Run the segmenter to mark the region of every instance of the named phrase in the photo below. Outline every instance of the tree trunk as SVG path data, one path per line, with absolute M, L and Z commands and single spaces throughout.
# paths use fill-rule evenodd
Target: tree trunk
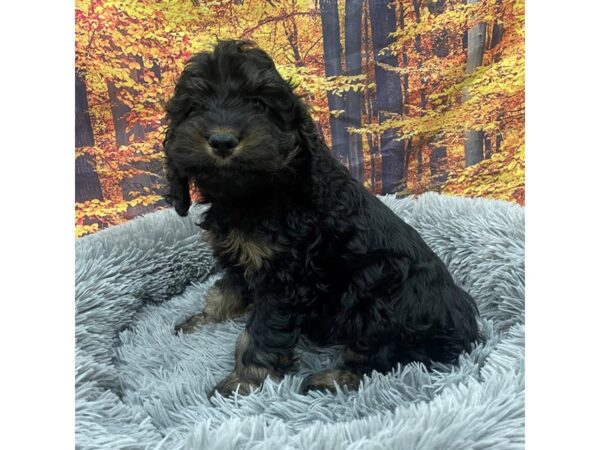
M 108 86 L 109 96 L 115 129 L 116 145 L 119 146 L 134 143 L 144 142 L 147 130 L 140 124 L 135 123 L 128 130 L 126 122 L 126 117 L 131 111 L 128 105 L 121 101 L 119 97 L 119 93 L 114 83 L 109 81 Z M 122 181 L 122 187 L 125 200 L 129 200 L 133 198 L 129 191 L 142 192 L 144 188 L 153 188 L 155 180 L 150 175 L 144 174 L 134 176 Z M 160 162 L 137 162 L 131 164 L 131 167 L 148 172 L 155 173 L 154 170 L 161 166 Z M 144 62 L 141 56 L 136 56 L 136 62 L 142 67 L 132 71 L 131 76 L 134 81 L 139 83 L 143 83 L 142 77 Z M 157 78 L 161 78 L 160 67 L 155 62 L 150 69 Z M 140 212 L 145 212 L 146 209 L 135 207 L 132 213 L 134 215 Z
M 422 174 L 422 166 L 423 156 L 422 156 L 424 141 L 419 143 L 417 148 L 412 149 L 412 138 L 411 140 L 411 150 L 417 156 L 417 180 L 421 182 Z M 420 107 L 421 111 L 424 111 L 427 104 L 427 97 L 426 90 L 428 83 L 427 78 L 421 75 L 420 82 L 420 89 L 419 93 L 420 101 Z M 415 37 L 415 50 L 417 54 L 417 69 L 421 69 L 424 58 L 426 57 L 423 51 L 421 35 L 417 34 Z M 421 24 L 421 0 L 413 0 L 413 6 L 415 13 L 415 20 L 417 24 Z M 403 25 L 401 22 L 401 28 L 404 29 Z
M 436 146 L 432 145 L 430 153 L 430 162 L 431 186 L 433 190 L 438 190 L 447 180 L 447 148 L 444 146 Z M 439 58 L 444 58 L 449 55 L 448 34 L 447 30 L 441 30 L 433 34 L 432 39 L 432 53 Z M 444 0 L 433 1 L 429 0 L 427 4 L 428 11 L 432 14 L 436 16 L 444 12 L 446 5 Z M 438 140 L 444 136 L 437 136 Z
M 504 29 L 503 24 L 498 22 L 495 22 L 492 29 L 492 34 L 490 44 L 490 49 L 492 49 L 496 47 L 499 43 L 503 35 Z
M 447 172 L 446 168 L 447 162 L 447 151 L 445 146 L 438 147 L 431 148 L 430 159 L 431 184 L 435 191 L 440 186 L 447 181 Z
M 398 59 L 385 48 L 393 42 L 389 35 L 396 30 L 396 21 L 395 2 L 391 0 L 369 0 L 369 9 L 371 20 L 371 26 L 374 58 L 376 63 L 375 69 L 377 109 L 379 123 L 383 123 L 389 113 L 398 115 L 402 114 L 403 97 L 400 78 L 398 74 L 384 69 L 380 64 L 387 65 L 393 67 L 398 67 Z M 406 186 L 406 180 L 404 146 L 404 142 L 397 140 L 396 130 L 391 129 L 384 131 L 381 137 L 382 175 L 382 193 L 389 193 L 403 191 Z
M 405 14 L 404 5 L 401 1 L 399 4 L 399 21 L 401 30 L 404 30 L 405 26 Z M 403 92 L 408 94 L 409 90 L 409 77 L 408 71 L 403 75 L 402 82 Z M 408 57 L 407 53 L 403 48 L 402 55 L 402 64 L 404 69 L 408 69 Z M 408 112 L 406 108 L 408 101 L 405 99 L 402 112 L 403 114 L 407 114 Z
M 365 48 L 364 56 L 366 69 L 368 73 L 368 82 L 372 81 L 371 72 L 371 60 L 372 50 L 371 46 L 370 17 L 367 3 L 363 1 L 363 25 Z M 378 150 L 377 143 L 372 134 L 367 134 L 367 141 L 369 148 L 370 181 L 371 189 L 374 193 L 378 193 L 377 180 L 378 182 L 377 171 L 377 160 Z M 367 123 L 371 124 L 375 113 L 374 98 L 372 90 L 367 84 L 364 95 L 364 104 Z
M 82 202 L 94 199 L 103 200 L 103 194 L 99 178 L 95 168 L 93 157 L 89 154 L 85 154 L 76 158 L 75 163 L 75 202 Z M 90 147 L 94 146 L 94 139 L 88 105 L 86 84 L 81 74 L 76 71 L 75 82 L 75 147 Z
M 483 131 L 472 130 L 468 130 L 465 135 L 465 168 L 476 164 L 482 161 L 483 157 L 483 149 L 484 135 Z
M 326 77 L 329 77 L 342 75 L 342 51 L 341 47 L 338 5 L 337 0 L 319 0 L 322 25 L 325 71 Z M 345 121 L 344 114 L 337 113 L 335 117 L 331 112 L 329 118 L 331 134 L 333 156 L 347 166 L 348 164 L 348 134 L 345 129 Z M 329 92 L 327 94 L 329 111 L 340 111 L 344 109 L 344 101 L 342 97 Z
M 484 157 L 485 159 L 489 159 L 490 158 L 492 153 L 491 144 L 491 140 L 488 136 L 484 136 Z
M 500 42 L 503 36 L 504 32 L 504 26 L 502 22 L 503 17 L 501 17 L 494 21 L 492 29 L 490 43 L 489 48 L 494 49 Z M 500 59 L 500 55 L 497 54 L 493 56 L 496 63 Z M 496 6 L 501 7 L 502 0 L 496 0 Z
M 164 195 L 164 186 L 166 182 L 166 173 L 164 164 L 162 160 L 154 160 L 146 163 L 147 170 L 157 176 L 151 178 L 154 184 L 150 186 L 152 194 L 160 195 Z M 162 75 L 160 67 L 158 63 L 154 60 L 150 69 L 156 78 L 160 80 L 162 79 Z M 156 142 L 153 148 L 158 152 L 162 152 L 162 142 Z M 149 125 L 144 128 L 144 133 L 151 133 L 154 129 L 154 125 Z M 160 200 L 154 204 L 154 208 L 161 206 L 167 206 L 166 201 Z
M 118 89 L 112 81 L 108 81 L 108 90 L 115 133 L 115 141 L 117 146 L 125 146 L 137 142 L 143 142 L 145 135 L 143 127 L 138 124 L 134 124 L 129 130 L 127 126 L 126 119 L 131 110 L 127 104 L 120 100 Z M 145 174 L 139 174 L 122 180 L 121 185 L 124 200 L 130 200 L 136 197 L 131 193 L 136 193 L 143 192 L 144 187 L 149 187 L 153 185 L 151 176 Z M 142 213 L 149 212 L 151 208 L 138 205 L 134 207 L 130 207 L 125 216 L 127 218 L 132 218 Z M 148 170 L 148 166 L 145 162 L 129 163 L 130 167 L 144 171 Z
M 448 36 L 448 30 L 441 30 L 432 35 L 432 53 L 439 58 L 444 58 L 449 55 Z M 436 1 L 428 0 L 427 5 L 428 11 L 436 16 L 444 12 L 446 5 L 445 0 L 440 0 Z
M 467 62 L 466 74 L 472 74 L 476 68 L 482 65 L 484 48 L 486 37 L 486 27 L 485 23 L 479 23 L 468 31 Z M 468 130 L 465 136 L 465 166 L 470 166 L 479 163 L 483 158 L 483 149 L 484 131 Z M 468 87 L 463 96 L 465 101 L 469 99 Z M 477 0 L 466 0 L 469 5 L 477 2 Z
M 361 28 L 363 0 L 346 0 L 345 11 L 345 47 L 346 75 L 351 76 L 361 75 L 362 70 L 362 50 L 361 52 L 362 37 Z M 348 161 L 350 173 L 358 180 L 364 184 L 364 168 L 362 142 L 362 135 L 354 133 L 348 133 Z M 362 93 L 351 90 L 346 93 L 345 102 L 345 121 L 346 131 L 349 128 L 357 128 L 361 127 Z
M 126 117 L 129 112 L 129 107 L 118 98 L 118 90 L 112 81 L 108 81 L 107 85 L 115 134 L 115 142 L 117 146 L 129 145 L 129 137 L 126 124 Z
M 415 14 L 415 20 L 418 25 L 421 21 L 420 6 L 421 0 L 412 0 L 413 7 Z M 417 53 L 421 53 L 422 49 L 421 37 L 420 33 L 415 36 L 415 49 Z
M 503 140 L 502 133 L 501 135 L 500 133 L 496 135 L 495 152 L 500 152 L 501 146 Z

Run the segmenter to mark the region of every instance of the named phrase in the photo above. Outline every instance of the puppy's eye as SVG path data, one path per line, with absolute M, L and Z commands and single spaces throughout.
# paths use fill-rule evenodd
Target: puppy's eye
M 267 110 L 267 105 L 259 98 L 251 98 L 251 102 L 252 106 L 256 111 L 263 112 Z

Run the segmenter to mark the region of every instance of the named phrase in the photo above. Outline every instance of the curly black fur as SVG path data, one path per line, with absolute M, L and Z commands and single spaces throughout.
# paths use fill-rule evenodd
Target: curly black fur
M 335 160 L 322 140 L 304 102 L 293 91 L 293 87 L 280 76 L 268 54 L 245 41 L 221 41 L 212 52 L 196 54 L 188 63 L 166 108 L 169 123 L 165 146 L 170 191 L 167 197 L 180 215 L 185 215 L 190 206 L 189 185 L 196 187 L 210 206 L 201 225 L 210 235 L 216 256 L 226 272 L 226 279 L 253 309 L 236 351 L 236 370 L 216 388 L 225 394 L 239 387 L 243 393 L 260 384 L 266 376 L 279 377 L 293 366 L 293 349 L 301 333 L 320 344 L 345 344 L 345 366 L 310 378 L 304 388 L 329 388 L 332 380 L 356 388 L 358 376 L 373 370 L 388 372 L 399 362 L 453 362 L 478 338 L 477 309 L 473 299 L 453 281 L 446 267 L 416 232 L 350 176 L 346 168 Z M 238 143 L 227 157 L 220 156 L 208 142 L 215 133 L 232 135 Z

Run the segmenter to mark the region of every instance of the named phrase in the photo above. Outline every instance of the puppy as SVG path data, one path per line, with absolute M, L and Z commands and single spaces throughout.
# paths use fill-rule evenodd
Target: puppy
M 224 396 L 236 390 L 245 395 L 257 387 L 269 376 L 279 379 L 294 366 L 294 347 L 301 333 L 320 345 L 335 344 L 344 345 L 343 365 L 307 377 L 301 390 L 320 389 L 334 390 L 335 383 L 356 390 L 363 375 L 375 370 L 386 373 L 397 365 L 417 361 L 429 366 L 432 361 L 453 362 L 478 338 L 477 309 L 471 296 L 455 284 L 446 267 L 414 229 L 405 223 L 349 174 L 348 170 L 334 159 L 321 138 L 305 104 L 280 75 L 268 54 L 246 41 L 220 41 L 212 52 L 199 53 L 190 59 L 167 106 L 168 129 L 164 143 L 169 189 L 167 199 L 183 217 L 190 206 L 190 185 L 196 187 L 209 207 L 200 226 L 205 230 L 224 275 L 208 295 L 204 312 L 179 327 L 186 333 L 201 324 L 237 317 L 251 307 L 249 319 L 235 349 L 235 369 L 214 388 Z

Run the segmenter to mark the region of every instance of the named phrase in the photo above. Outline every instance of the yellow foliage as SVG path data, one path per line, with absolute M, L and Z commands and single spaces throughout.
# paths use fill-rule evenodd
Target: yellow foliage
M 511 150 L 496 154 L 476 165 L 452 172 L 448 180 L 442 187 L 442 192 L 465 196 L 486 197 L 510 201 L 524 204 L 525 198 L 524 184 L 525 166 L 525 152 L 523 138 L 515 133 L 509 133 L 506 138 L 505 145 Z
M 98 230 L 107 226 L 121 224 L 127 221 L 125 214 L 130 207 L 140 206 L 148 206 L 156 204 L 163 197 L 153 194 L 148 194 L 135 192 L 136 197 L 130 200 L 123 200 L 119 201 L 105 200 L 103 201 L 95 199 L 75 204 L 76 237 L 80 237 L 84 235 Z

